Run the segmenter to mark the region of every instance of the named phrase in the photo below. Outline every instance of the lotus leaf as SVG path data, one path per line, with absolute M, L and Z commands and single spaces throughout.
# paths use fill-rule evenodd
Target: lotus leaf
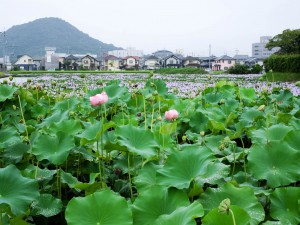
M 267 180 L 267 185 L 271 187 L 278 187 L 283 185 L 287 185 L 298 180 L 300 175 L 299 171 L 300 161 L 298 160 L 300 156 L 300 152 L 295 150 L 289 146 L 287 142 L 277 141 L 272 141 L 265 145 L 261 144 L 257 145 L 253 145 L 250 149 L 248 157 L 248 163 L 249 171 L 255 178 L 259 179 L 263 179 Z
M 204 208 L 206 215 L 210 211 L 214 209 L 218 208 L 219 204 L 226 198 L 230 199 L 232 205 L 238 206 L 248 213 L 251 218 L 250 225 L 256 225 L 260 222 L 264 220 L 265 215 L 264 210 L 262 206 L 258 201 L 256 197 L 252 188 L 250 187 L 235 187 L 232 183 L 227 183 L 222 185 L 218 188 L 208 188 L 200 198 L 199 200 L 202 204 Z
M 18 169 L 14 165 L 10 165 L 4 168 L 0 168 L 0 212 L 2 207 L 1 205 L 5 204 L 9 205 L 13 214 L 17 216 L 24 215 L 27 211 L 32 201 L 37 200 L 39 196 L 39 191 L 37 181 L 27 178 L 23 177 Z
M 286 224 L 285 221 L 289 221 L 290 224 L 295 225 L 299 224 L 300 222 L 299 200 L 300 198 L 300 188 L 298 187 L 288 187 L 286 188 L 277 188 L 270 196 L 271 205 L 270 206 L 270 213 L 271 217 L 275 219 L 280 220 L 282 224 Z
M 103 190 L 90 195 L 83 197 L 76 197 L 70 200 L 67 206 L 65 215 L 68 225 L 125 225 L 132 225 L 132 213 L 125 199 L 116 194 L 109 190 Z

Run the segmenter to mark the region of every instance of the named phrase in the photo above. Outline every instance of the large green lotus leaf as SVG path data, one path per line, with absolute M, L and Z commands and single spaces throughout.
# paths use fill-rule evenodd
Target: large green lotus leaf
M 157 169 L 161 168 L 163 166 L 152 164 L 154 163 L 147 163 L 143 168 L 138 171 L 138 175 L 134 177 L 134 183 L 139 192 L 141 192 L 150 188 L 156 185 L 157 185 L 156 178 L 156 173 Z
M 55 173 L 56 175 L 57 170 L 50 170 L 46 168 L 42 169 L 35 166 L 31 164 L 24 170 L 23 170 L 22 174 L 27 177 L 33 179 L 34 179 L 38 181 L 39 185 L 43 186 L 48 184 L 54 177 Z
M 119 81 L 118 83 L 114 83 L 110 84 L 105 87 L 105 90 L 109 98 L 107 103 L 113 103 L 117 101 L 120 99 L 127 101 L 128 100 L 130 95 L 127 87 L 125 86 L 120 86 Z
M 236 205 L 242 208 L 250 215 L 251 219 L 251 225 L 256 225 L 260 222 L 264 220 L 265 215 L 264 210 L 262 206 L 258 201 L 257 197 L 255 196 L 254 191 L 251 187 L 235 187 L 232 183 L 227 183 L 222 185 L 218 188 L 208 188 L 203 195 L 200 196 L 199 200 L 202 204 L 204 208 L 206 214 L 213 209 L 219 207 L 219 205 L 224 199 L 229 198 L 232 205 Z
M 4 102 L 5 100 L 10 99 L 14 96 L 13 95 L 18 88 L 13 86 L 8 85 L 0 84 L 0 102 Z
M 260 144 L 258 145 L 253 145 L 250 149 L 248 157 L 248 165 L 249 171 L 255 178 L 259 179 L 263 179 L 267 180 L 267 185 L 271 187 L 278 187 L 283 185 L 287 185 L 298 180 L 300 173 L 299 174 L 300 161 L 298 160 L 300 156 L 300 152 L 295 150 L 289 146 L 286 142 L 280 141 L 272 141 L 265 145 Z
M 291 224 L 296 225 L 300 223 L 299 198 L 300 200 L 300 188 L 298 187 L 288 187 L 284 188 L 276 188 L 274 192 L 270 194 L 270 199 L 271 203 L 270 208 L 270 214 L 273 219 L 280 220 L 281 222 L 285 221 L 289 221 Z M 284 224 L 286 223 L 281 223 Z
M 217 93 L 209 93 L 203 96 L 203 97 L 207 103 L 214 104 L 218 104 L 223 97 L 223 95 L 219 92 L 215 92 Z
M 270 141 L 283 140 L 287 133 L 294 129 L 292 128 L 294 127 L 283 125 L 285 124 L 278 124 L 270 126 L 267 130 L 266 128 L 252 131 L 251 133 L 252 143 L 265 144 L 267 143 L 267 137 L 269 142 Z
M 81 139 L 81 145 L 83 145 L 89 142 L 94 142 L 100 139 L 101 135 L 108 129 L 114 126 L 114 123 L 111 121 L 107 123 L 103 123 L 102 121 L 98 121 L 94 124 L 91 124 L 87 126 L 84 130 L 82 134 L 78 135 Z
M 145 158 L 149 158 L 155 156 L 157 151 L 158 145 L 154 138 L 154 134 L 149 130 L 146 130 L 142 128 L 131 126 L 133 125 L 123 125 L 125 126 L 121 126 L 116 129 L 115 134 L 118 139 L 120 144 L 127 147 L 128 151 L 134 154 L 139 155 L 140 155 Z
M 43 120 L 43 121 L 41 125 L 42 126 L 48 126 L 52 124 L 53 123 L 59 123 L 63 121 L 68 120 L 69 116 L 69 112 L 67 111 L 63 111 L 57 110 L 55 111 L 51 114 L 52 115 Z
M 80 121 L 76 120 L 64 120 L 64 121 L 56 123 L 54 123 L 50 126 L 50 130 L 55 133 L 59 131 L 61 131 L 67 133 L 71 135 L 74 135 L 82 131 L 82 129 Z
M 35 216 L 37 216 L 41 215 L 45 217 L 50 217 L 56 215 L 61 212 L 63 205 L 61 200 L 54 197 L 50 194 L 41 194 L 38 200 L 34 201 L 32 205 L 32 209 L 31 213 Z
M 38 116 L 42 116 L 44 118 L 47 112 L 48 108 L 43 105 L 35 104 L 37 105 L 34 105 L 31 109 L 31 113 L 32 117 L 37 118 Z
M 132 225 L 132 213 L 125 199 L 122 197 L 109 190 L 103 190 L 90 195 L 83 197 L 76 197 L 70 200 L 68 204 L 66 209 L 65 216 L 68 225 L 127 225 Z
M 196 225 L 196 223 L 195 218 L 199 218 L 203 216 L 204 215 L 204 211 L 202 206 L 199 202 L 195 201 L 190 205 L 186 207 L 180 207 L 170 214 L 167 215 L 165 214 L 159 217 L 154 223 L 154 225 Z
M 300 134 L 299 130 L 293 130 L 291 131 L 285 136 L 284 141 L 285 142 L 292 148 L 299 151 L 300 149 Z
M 31 202 L 38 199 L 39 195 L 39 191 L 37 181 L 35 180 L 23 177 L 18 169 L 14 165 L 10 165 L 4 168 L 0 168 L 0 204 L 7 204 L 10 206 L 12 213 L 18 216 L 25 214 L 29 209 Z
M 72 174 L 64 172 L 62 169 L 60 172 L 61 182 L 67 184 L 70 188 L 74 188 L 76 184 L 80 183 L 76 177 L 72 176 Z
M 255 90 L 256 89 L 250 88 L 241 88 L 239 89 L 240 93 L 239 92 L 241 100 L 245 102 L 246 105 L 250 105 L 252 103 L 257 100 L 257 96 Z
M 190 182 L 199 176 L 205 176 L 209 163 L 215 160 L 211 150 L 206 147 L 203 147 L 199 145 L 187 145 L 182 147 L 182 151 L 177 152 L 173 152 L 168 158 L 163 168 L 159 169 L 157 174 L 157 178 L 158 184 L 167 186 L 168 187 L 175 187 L 179 189 L 187 188 L 190 186 Z
M 230 166 L 222 163 L 215 162 L 211 162 L 207 165 L 207 169 L 206 173 L 201 176 L 196 178 L 195 181 L 201 186 L 203 186 L 205 183 L 210 184 L 219 184 L 224 183 L 226 176 L 227 178 L 230 172 Z
M 188 206 L 190 203 L 188 198 L 186 194 L 182 191 L 172 188 L 168 189 L 160 186 L 156 186 L 151 188 L 140 193 L 132 206 L 134 224 L 137 225 L 153 224 L 160 216 L 172 214 L 177 208 L 182 207 Z
M 0 130 L 0 149 L 2 148 L 6 148 L 10 146 L 14 145 L 19 142 L 20 142 L 21 139 L 20 136 L 17 131 L 14 127 L 9 126 L 5 128 Z
M 163 95 L 163 96 L 167 94 L 168 93 L 168 89 L 165 82 L 160 79 L 157 79 L 153 80 L 148 80 L 145 86 L 145 89 L 150 89 L 150 91 L 155 90 L 157 91 L 159 95 Z
M 76 111 L 76 108 L 79 102 L 78 98 L 72 97 L 73 98 L 66 99 L 62 101 L 58 102 L 54 105 L 52 109 L 56 111 L 57 110 L 65 111 L 69 110 Z
M 279 221 L 267 221 L 263 223 L 261 224 L 263 225 L 281 225 L 283 224 Z M 286 220 L 284 224 L 286 225 L 290 225 L 292 224 L 287 221 Z
M 21 161 L 23 157 L 24 153 L 25 153 L 29 150 L 30 146 L 24 143 L 19 142 L 9 147 L 4 149 L 2 157 L 3 157 L 3 161 L 8 165 L 9 164 L 15 164 Z M 1 136 L 0 138 L 1 140 Z
M 203 218 L 202 223 L 204 225 L 231 225 L 235 224 L 233 222 L 232 216 L 231 214 L 223 213 L 218 212 L 218 208 L 216 208 L 212 210 Z M 240 207 L 235 205 L 231 205 L 230 208 L 233 211 L 235 219 L 236 225 L 247 225 L 251 224 L 251 219 L 249 215 L 244 209 Z
M 195 112 L 191 117 L 189 123 L 191 127 L 194 132 L 199 133 L 202 131 L 206 131 L 207 129 L 208 118 L 206 117 L 204 113 L 200 112 Z
M 240 117 L 240 120 L 245 121 L 246 121 L 250 124 L 254 123 L 257 119 L 262 118 L 266 117 L 265 116 L 263 112 L 258 110 L 259 109 L 248 108 L 250 109 L 246 108 L 248 109 L 244 110 Z
M 51 135 L 43 134 L 38 134 L 38 136 L 37 136 L 32 144 L 32 152 L 37 158 L 40 161 L 44 159 L 48 160 L 52 163 L 56 165 L 60 165 L 65 162 L 69 154 L 70 150 L 75 147 L 74 137 L 63 132 L 59 132 L 50 136 Z

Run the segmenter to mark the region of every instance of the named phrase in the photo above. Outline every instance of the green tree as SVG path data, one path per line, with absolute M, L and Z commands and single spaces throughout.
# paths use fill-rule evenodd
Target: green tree
M 269 41 L 267 45 L 266 46 L 269 50 L 275 47 L 280 47 L 280 50 L 276 53 L 279 54 L 300 54 L 300 29 L 290 30 L 291 29 L 287 29 L 282 32 L 282 33 L 275 36 L 271 39 Z

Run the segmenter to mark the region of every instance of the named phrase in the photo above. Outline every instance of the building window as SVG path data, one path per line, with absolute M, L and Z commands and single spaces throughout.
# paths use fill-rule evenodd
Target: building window
M 169 60 L 169 64 L 174 64 L 174 60 L 170 59 L 172 60 Z
M 132 60 L 127 61 L 130 63 L 128 64 L 133 64 L 135 62 Z
M 231 64 L 231 60 L 228 60 L 228 64 Z

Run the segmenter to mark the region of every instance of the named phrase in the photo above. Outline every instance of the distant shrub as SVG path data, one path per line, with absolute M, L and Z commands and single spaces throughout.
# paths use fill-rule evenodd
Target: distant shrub
M 166 68 L 162 69 L 154 70 L 154 73 L 165 74 L 207 74 L 207 72 L 202 68 Z
M 256 64 L 251 67 L 245 64 L 235 64 L 234 66 L 229 68 L 227 72 L 229 73 L 227 74 L 258 74 L 262 72 L 263 68 L 263 67 L 258 64 Z
M 270 70 L 274 71 L 275 72 L 288 72 L 299 73 L 300 71 L 300 56 L 299 54 L 291 55 L 278 55 L 274 54 L 264 60 L 264 66 L 267 72 Z

